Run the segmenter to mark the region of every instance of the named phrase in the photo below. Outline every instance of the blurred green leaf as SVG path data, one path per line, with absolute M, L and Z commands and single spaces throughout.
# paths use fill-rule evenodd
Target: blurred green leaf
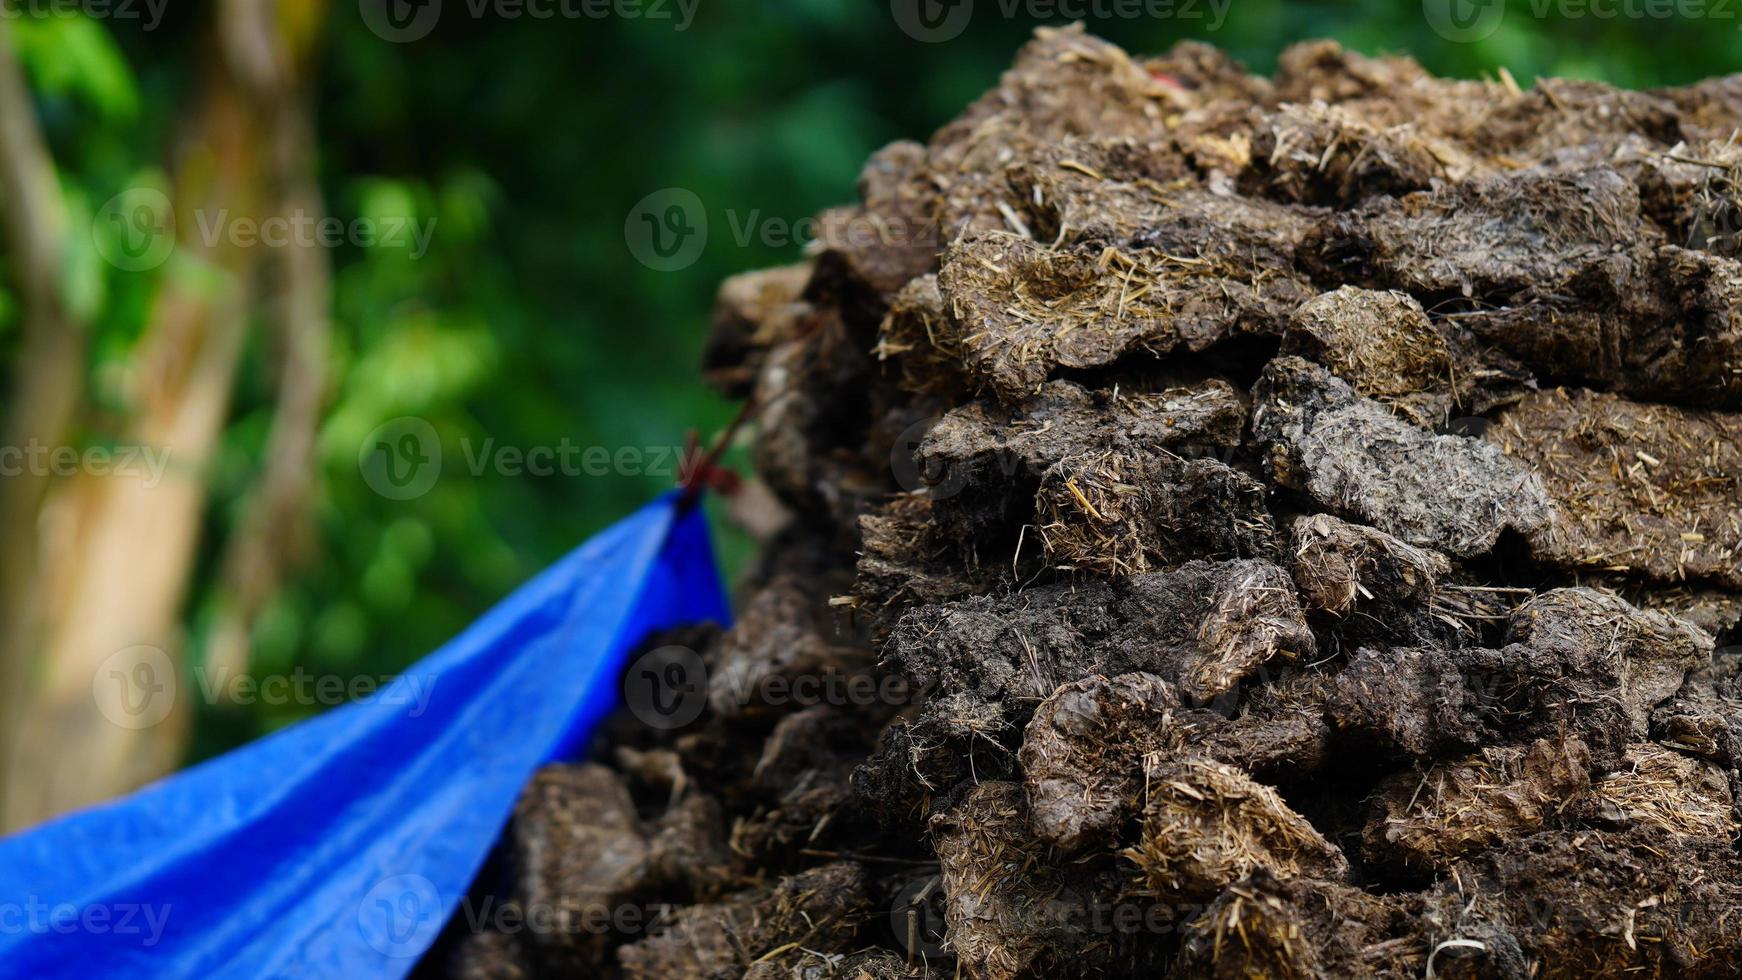
M 15 44 L 33 86 L 44 96 L 86 101 L 102 115 L 119 120 L 132 119 L 139 111 L 139 94 L 124 57 L 104 26 L 88 17 L 57 13 L 44 16 L 18 16 L 13 13 Z

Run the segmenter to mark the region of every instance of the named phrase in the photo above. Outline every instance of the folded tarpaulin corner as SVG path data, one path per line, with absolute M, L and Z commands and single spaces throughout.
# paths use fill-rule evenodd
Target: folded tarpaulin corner
M 458 905 L 507 821 L 521 788 L 541 764 L 572 755 L 619 699 L 618 680 L 629 652 L 653 630 L 729 616 L 701 510 L 673 491 L 597 535 L 512 594 L 453 640 L 397 677 L 367 702 L 346 705 L 142 789 L 119 801 L 67 816 L 0 842 L 0 977 L 404 977 L 429 947 Z

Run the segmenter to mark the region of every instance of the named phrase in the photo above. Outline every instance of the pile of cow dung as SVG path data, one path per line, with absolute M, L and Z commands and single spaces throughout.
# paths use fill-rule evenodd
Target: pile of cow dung
M 788 513 L 749 577 L 733 629 L 695 628 L 652 645 L 693 650 L 708 671 L 694 722 L 664 727 L 627 712 L 608 727 L 592 763 L 547 769 L 527 792 L 499 859 L 503 901 L 560 912 L 543 927 L 455 928 L 432 963 L 462 977 L 782 978 L 1731 976 L 1742 958 L 1742 640 L 1742 76 L 1645 93 L 1585 81 L 1437 80 L 1406 58 L 1364 58 L 1325 41 L 1292 47 L 1267 81 L 1199 43 L 1140 60 L 1076 30 L 1042 30 L 996 87 L 926 144 L 894 143 L 867 162 L 857 205 L 824 215 L 828 238 L 807 262 L 726 282 L 706 363 L 713 382 L 755 402 L 757 476 Z

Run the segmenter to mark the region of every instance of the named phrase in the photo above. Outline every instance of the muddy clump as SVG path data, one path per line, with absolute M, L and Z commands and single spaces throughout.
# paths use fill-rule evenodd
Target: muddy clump
M 613 718 L 586 762 L 539 773 L 478 890 L 557 927 L 452 926 L 429 965 L 457 976 L 792 980 L 916 978 L 1730 976 L 1742 948 L 1742 262 L 1734 231 L 1742 215 L 1742 80 L 1640 94 L 1592 82 L 1437 80 L 1405 57 L 1368 58 L 1323 41 L 1290 48 L 1269 80 L 1199 43 L 1140 59 L 1074 29 L 1040 31 L 994 88 L 925 143 L 897 142 L 866 163 L 856 205 L 830 212 L 805 264 L 735 277 L 723 286 L 704 369 L 722 392 L 755 400 L 744 442 L 786 517 L 740 585 L 737 625 L 655 636 L 646 648 L 687 665 L 678 713 Z

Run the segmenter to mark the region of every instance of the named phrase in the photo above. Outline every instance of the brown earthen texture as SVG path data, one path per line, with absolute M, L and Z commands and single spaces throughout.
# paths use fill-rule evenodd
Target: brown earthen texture
M 1641 94 L 1586 81 L 1480 82 L 1435 79 L 1406 57 L 1366 58 L 1324 41 L 1290 48 L 1269 80 L 1198 43 L 1140 59 L 1076 30 L 1042 30 L 992 90 L 930 138 L 880 150 L 805 264 L 735 277 L 723 286 L 705 370 L 727 395 L 757 398 L 750 456 L 785 518 L 741 584 L 737 626 L 654 638 L 692 648 L 707 672 L 691 724 L 670 730 L 624 712 L 603 730 L 592 762 L 544 771 L 527 790 L 502 849 L 509 901 L 567 908 L 625 904 L 662 910 L 637 929 L 547 933 L 453 929 L 441 955 L 455 975 L 747 980 L 1146 977 L 1725 977 L 1742 964 L 1742 860 L 1737 851 L 1742 725 L 1742 226 L 1742 79 Z

